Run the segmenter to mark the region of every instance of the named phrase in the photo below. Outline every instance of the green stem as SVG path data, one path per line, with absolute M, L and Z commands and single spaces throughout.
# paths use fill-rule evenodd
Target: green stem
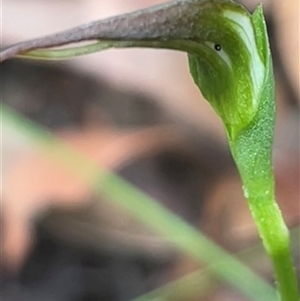
M 290 253 L 290 248 L 289 233 L 283 219 L 280 211 L 274 199 L 267 196 L 259 199 L 249 197 L 249 206 L 258 228 L 258 230 L 262 239 L 266 250 L 271 260 L 273 267 L 278 291 L 283 301 L 297 301 L 299 297 L 297 290 L 297 284 L 295 272 L 294 270 Z
M 248 194 L 248 204 L 254 220 L 257 226 L 259 234 L 262 239 L 263 243 L 272 263 L 277 286 L 282 301 L 297 301 L 299 297 L 297 289 L 297 284 L 295 272 L 294 270 L 290 253 L 290 248 L 289 233 L 277 204 L 270 193 L 266 190 L 265 195 L 256 190 L 251 190 L 245 183 L 248 181 L 244 181 L 244 190 L 246 195 Z
M 238 133 L 232 134 L 227 130 L 229 145 L 241 177 L 243 184 L 244 195 L 247 199 L 250 210 L 265 248 L 271 260 L 277 287 L 279 293 L 282 301 L 298 301 L 299 299 L 296 276 L 291 259 L 289 233 L 279 208 L 275 201 L 274 192 L 274 183 L 272 167 L 272 152 L 274 113 L 275 110 L 273 98 L 272 85 L 267 85 L 263 91 L 261 97 L 261 102 L 256 115 L 251 123 Z M 272 70 L 268 76 L 272 77 Z
M 254 166 L 250 164 L 246 167 L 240 164 L 241 161 L 235 150 L 231 148 L 233 153 L 234 158 L 237 163 L 243 183 L 244 194 L 248 201 L 248 204 L 254 220 L 257 226 L 259 234 L 262 239 L 265 248 L 271 260 L 273 267 L 278 291 L 282 301 L 297 301 L 299 297 L 297 290 L 297 283 L 290 253 L 289 240 L 289 234 L 279 208 L 273 196 L 273 178 L 271 173 L 267 174 L 259 174 L 258 170 Z M 258 158 L 254 152 L 254 156 L 249 160 L 254 160 Z M 251 142 L 248 147 L 251 148 Z

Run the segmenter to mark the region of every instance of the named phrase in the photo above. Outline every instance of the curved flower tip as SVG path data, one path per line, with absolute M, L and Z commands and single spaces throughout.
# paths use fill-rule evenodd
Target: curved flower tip
M 209 101 L 223 121 L 230 137 L 251 122 L 258 109 L 263 88 L 269 76 L 270 65 L 267 34 L 261 7 L 258 7 L 252 15 L 242 6 L 231 0 L 179 0 L 131 13 L 93 22 L 56 34 L 13 45 L 1 51 L 1 61 L 19 54 L 25 57 L 55 59 L 81 55 L 114 47 L 146 47 L 174 49 L 187 52 L 189 57 L 190 70 L 195 82 L 201 90 L 204 97 Z M 95 44 L 68 50 L 34 51 L 43 48 L 49 48 L 84 41 L 95 41 L 99 41 Z

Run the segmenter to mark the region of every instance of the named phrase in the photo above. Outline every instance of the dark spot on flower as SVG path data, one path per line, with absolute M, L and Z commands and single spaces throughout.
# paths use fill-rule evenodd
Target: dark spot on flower
M 214 47 L 216 51 L 220 51 L 221 49 L 221 45 L 219 44 L 215 44 L 215 46 Z

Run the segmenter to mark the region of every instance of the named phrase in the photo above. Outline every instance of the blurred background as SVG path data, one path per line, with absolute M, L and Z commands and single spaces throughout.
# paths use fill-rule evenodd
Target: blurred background
M 188 71 L 186 55 L 175 51 L 140 49 L 111 50 L 63 62 L 38 62 L 18 60 L 8 61 L 1 65 L 1 98 L 2 102 L 49 131 L 92 160 L 98 166 L 112 170 L 147 193 L 230 252 L 235 253 L 259 245 L 259 240 L 242 194 L 240 182 L 227 149 L 224 132 L 219 120 L 193 83 Z M 17 130 L 3 123 L 2 140 L 2 188 L 1 237 L 2 299 L 12 301 L 42 300 L 57 301 L 127 301 L 198 269 L 199 265 L 177 251 L 162 238 L 96 194 L 59 164 L 51 161 Z M 251 11 L 259 2 L 263 2 L 269 31 L 275 69 L 277 115 L 274 150 L 274 162 L 277 198 L 289 228 L 298 228 L 299 221 L 299 0 L 241 0 Z M 157 0 L 76 0 L 70 1 L 2 0 L 2 44 L 6 45 L 69 28 L 80 24 L 164 2 Z M 246 300 L 224 285 L 215 283 L 199 296 L 195 293 L 182 297 L 173 295 L 169 300 L 236 300 Z M 263 250 L 257 249 L 248 256 L 247 263 L 272 283 L 272 274 Z M 299 234 L 292 234 L 294 258 L 299 267 Z

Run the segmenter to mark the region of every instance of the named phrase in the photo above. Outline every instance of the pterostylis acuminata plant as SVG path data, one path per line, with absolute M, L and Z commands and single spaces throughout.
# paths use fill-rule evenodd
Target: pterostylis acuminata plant
M 278 292 L 282 301 L 298 301 L 297 283 L 289 249 L 289 236 L 288 231 L 274 197 L 274 184 L 271 159 L 272 151 L 274 116 L 274 84 L 271 58 L 266 27 L 261 6 L 251 14 L 242 6 L 231 0 L 180 0 L 134 12 L 90 23 L 59 33 L 13 45 L 1 51 L 1 61 L 14 57 L 41 59 L 65 59 L 110 48 L 143 47 L 172 49 L 186 52 L 192 77 L 205 98 L 209 102 L 223 122 L 231 152 L 242 180 L 244 194 L 266 251 L 272 262 Z M 85 41 L 92 41 L 89 45 L 60 49 L 45 49 Z

